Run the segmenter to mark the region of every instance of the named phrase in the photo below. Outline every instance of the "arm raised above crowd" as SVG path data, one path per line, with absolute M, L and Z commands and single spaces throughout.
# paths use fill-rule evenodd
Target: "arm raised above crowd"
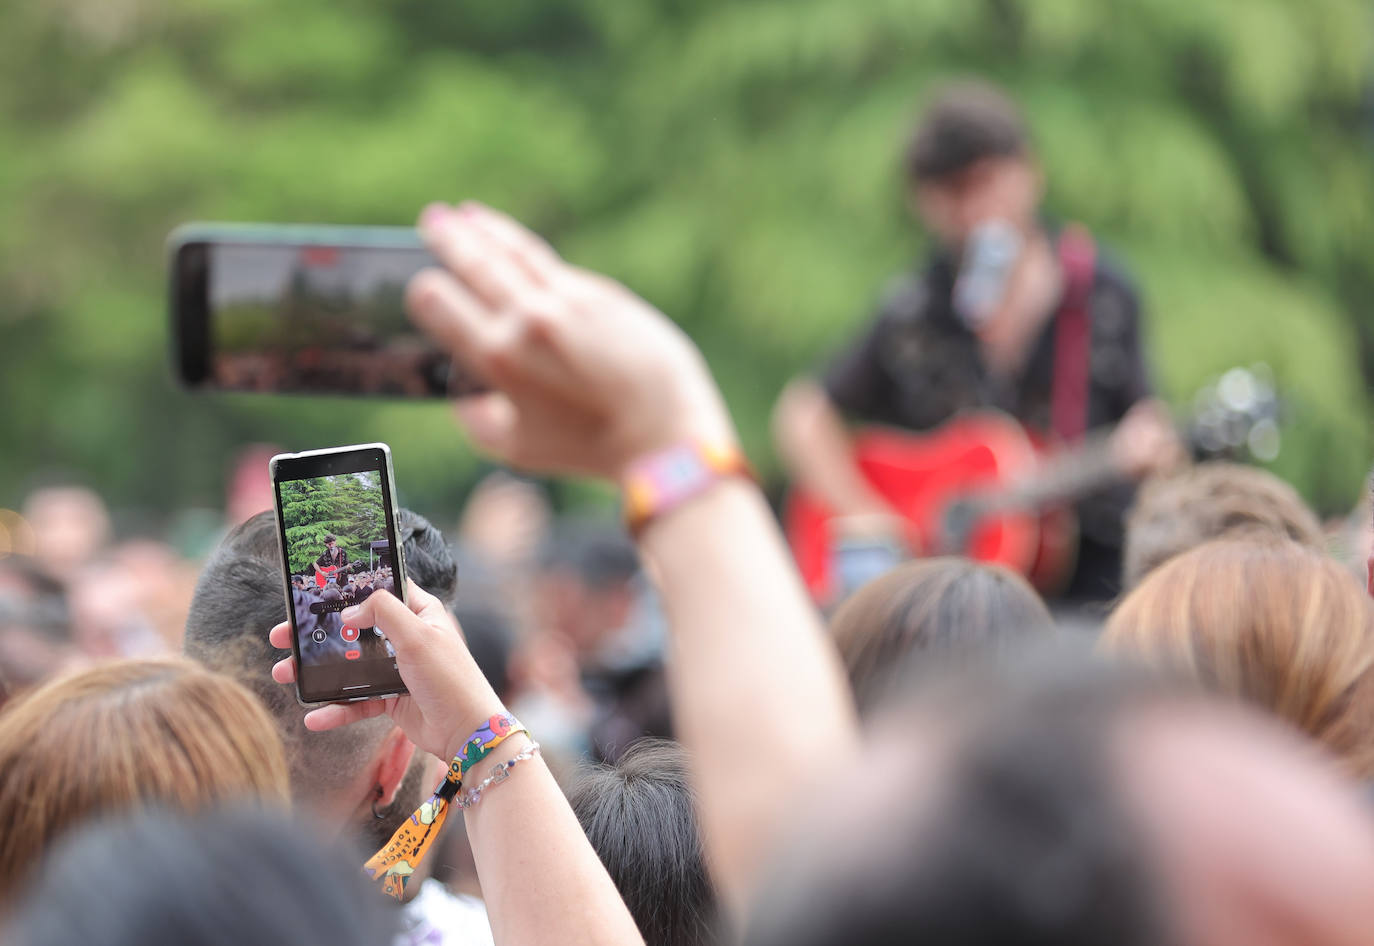
M 427 270 L 412 280 L 407 301 L 414 320 L 493 390 L 458 403 L 459 414 L 475 441 L 518 467 L 584 473 L 622 482 L 632 463 L 685 442 L 731 447 L 737 436 L 718 389 L 697 349 L 676 325 L 616 282 L 566 264 L 541 240 L 512 220 L 480 205 L 433 206 L 421 217 L 421 231 L 447 271 Z M 708 858 L 726 904 L 742 908 L 790 797 L 814 777 L 819 762 L 857 741 L 857 723 L 839 662 L 798 578 L 760 491 L 742 480 L 725 481 L 647 525 L 640 546 L 656 572 L 673 633 L 670 691 L 676 727 L 693 758 Z

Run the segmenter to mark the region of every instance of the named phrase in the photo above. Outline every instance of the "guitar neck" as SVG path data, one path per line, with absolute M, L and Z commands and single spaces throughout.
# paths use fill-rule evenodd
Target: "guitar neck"
M 1109 431 L 1091 434 L 1083 444 L 1051 455 L 1036 473 L 981 501 L 980 507 L 993 510 L 1038 509 L 1070 502 L 1124 480 L 1112 457 Z

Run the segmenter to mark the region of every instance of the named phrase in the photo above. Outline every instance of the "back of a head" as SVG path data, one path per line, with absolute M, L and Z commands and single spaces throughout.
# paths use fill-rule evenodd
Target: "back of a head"
M 648 946 L 702 946 L 716 942 L 715 899 L 705 867 L 689 781 L 687 757 L 677 744 L 647 739 L 632 745 L 614 767 L 602 766 L 586 770 L 573 786 L 568 797 L 581 825 L 635 919 Z
M 864 773 L 835 787 L 845 816 L 807 822 L 794 847 L 783 851 L 758 903 L 747 942 L 756 946 L 886 946 L 916 941 L 984 946 L 1156 946 L 1164 942 L 1188 946 L 1353 946 L 1366 941 L 1374 910 L 1374 824 L 1355 790 L 1313 749 L 1257 712 L 1208 697 L 1187 684 L 1126 667 L 1101 665 L 1063 651 L 944 674 L 913 703 L 876 722 L 860 765 L 833 764 L 835 773 Z
M 985 158 L 1029 156 L 1030 143 L 1024 120 L 1018 108 L 1000 88 L 982 81 L 968 81 L 949 85 L 939 90 L 930 102 L 908 144 L 905 159 L 907 177 L 912 183 L 921 184 L 938 181 L 959 173 Z
M 366 884 L 349 857 L 322 846 L 317 838 L 283 815 L 236 809 L 185 817 L 168 812 L 152 812 L 88 827 L 60 845 L 25 895 L 4 939 L 15 946 L 69 946 L 80 942 L 112 946 L 377 946 L 393 941 L 397 913 Z
M 292 689 L 271 681 L 270 667 L 290 652 L 279 651 L 268 643 L 267 630 L 287 619 L 275 517 L 266 511 L 246 521 L 227 536 L 206 565 L 198 581 L 187 620 L 183 647 L 185 655 L 236 678 L 254 692 L 269 709 L 287 746 L 293 791 L 298 798 L 316 798 L 356 778 L 359 765 L 375 750 L 394 725 L 383 717 L 324 733 L 308 733 L 302 721 L 303 713 Z M 440 532 L 424 518 L 406 509 L 396 510 L 396 525 L 403 548 L 409 577 L 419 586 L 449 604 L 456 595 L 457 568 Z
M 1032 648 L 1014 660 L 999 656 L 946 670 L 928 669 L 913 692 L 872 721 L 860 761 L 827 760 L 839 781 L 821 797 L 821 821 L 810 817 L 776 858 L 750 925 L 750 946 L 895 946 L 912 942 L 957 943 L 967 946 L 1158 946 L 1161 918 L 1138 834 L 1120 803 L 1106 750 L 1108 718 L 1128 688 L 1079 655 Z
M 103 664 L 48 683 L 7 707 L 0 721 L 0 825 L 0 900 L 5 899 L 53 841 L 74 827 L 102 815 L 150 806 L 194 811 L 216 803 L 254 800 L 283 804 L 288 798 L 287 772 L 281 743 L 271 720 L 255 698 L 235 681 L 183 660 L 132 660 Z
M 935 558 L 908 563 L 865 585 L 847 599 L 832 619 L 831 629 L 845 664 L 860 708 L 867 712 L 883 700 L 910 662 L 957 662 L 1053 635 L 1054 623 L 1042 600 L 1025 580 L 1007 569 L 956 558 Z
M 1256 705 L 1326 745 L 1360 779 L 1374 778 L 1374 606 L 1350 574 L 1335 562 L 1291 541 L 1262 538 L 1216 540 L 1177 556 L 1154 571 L 1122 601 L 1109 620 L 1099 645 L 1107 652 L 1185 673 L 1209 690 Z
M 1135 587 L 1147 574 L 1172 557 L 1213 539 L 1236 535 L 1265 534 L 1290 539 L 1315 550 L 1324 550 L 1325 541 L 1319 520 L 1291 486 L 1266 470 L 1227 462 L 1204 463 L 1175 476 L 1150 481 L 1141 490 L 1127 520 L 1123 560 L 1123 586 L 1128 589 Z

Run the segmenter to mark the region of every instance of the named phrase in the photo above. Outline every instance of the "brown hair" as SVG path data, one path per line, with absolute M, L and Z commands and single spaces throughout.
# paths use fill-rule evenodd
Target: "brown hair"
M 1216 538 L 1253 532 L 1265 532 L 1287 538 L 1320 552 L 1326 547 L 1319 520 L 1290 485 L 1267 471 L 1232 463 L 1210 461 L 1178 475 L 1150 482 L 1143 488 L 1127 519 L 1123 561 L 1123 584 L 1128 590 L 1138 584 L 1148 573 L 1173 556 Z
M 1258 540 L 1220 539 L 1177 556 L 1149 575 L 1113 612 L 1098 646 L 1112 654 L 1133 656 L 1148 664 L 1180 672 L 1210 690 L 1260 706 L 1328 746 L 1359 779 L 1374 778 L 1374 604 L 1341 565 L 1290 540 L 1262 538 Z
M 50 682 L 11 704 L 0 716 L 0 899 L 8 899 L 53 841 L 68 830 L 100 815 L 148 805 L 192 811 L 223 801 L 262 800 L 286 804 L 289 796 L 287 770 L 281 743 L 265 710 L 243 686 L 186 660 L 143 659 L 105 663 Z
M 858 589 L 836 612 L 830 624 L 861 710 L 869 710 L 879 701 L 910 654 L 921 653 L 943 660 L 982 652 L 1033 636 L 1049 636 L 1055 629 L 1050 614 L 1036 592 L 1023 578 L 1004 568 L 957 558 L 935 558 L 908 563 Z
M 1025 157 L 1030 151 L 1029 137 L 1020 110 L 1003 91 L 992 84 L 980 81 L 969 81 L 949 85 L 939 90 L 923 115 L 907 146 L 905 157 L 905 169 L 909 183 L 922 184 L 939 181 L 965 170 L 982 159 L 993 157 Z

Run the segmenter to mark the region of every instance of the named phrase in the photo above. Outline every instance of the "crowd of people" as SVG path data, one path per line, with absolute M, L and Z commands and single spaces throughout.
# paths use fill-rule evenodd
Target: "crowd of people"
M 33 555 L 0 558 L 0 667 L 9 691 L 0 722 L 0 915 L 15 946 L 189 943 L 801 944 L 886 943 L 1357 946 L 1374 931 L 1374 522 L 1361 504 L 1359 554 L 1333 555 L 1333 537 L 1295 491 L 1264 470 L 1233 463 L 1189 464 L 1157 426 L 1138 352 L 1136 297 L 1117 273 L 1098 303 L 1119 313 L 1096 360 L 1123 370 L 1079 376 L 1079 394 L 1054 395 L 1055 328 L 1022 321 L 1037 309 L 984 313 L 975 325 L 909 322 L 910 284 L 885 304 L 874 333 L 823 382 L 795 382 L 778 408 L 782 448 L 836 507 L 847 541 L 863 539 L 895 560 L 872 579 L 817 602 L 741 452 L 731 414 L 698 349 L 671 320 L 609 278 L 571 265 L 515 220 L 476 203 L 426 207 L 418 227 L 441 265 L 414 277 L 405 302 L 417 326 L 490 387 L 456 404 L 472 441 L 515 469 L 599 477 L 622 489 L 625 523 L 555 522 L 536 483 L 500 472 L 477 487 L 451 538 L 407 508 L 395 520 L 409 581 L 405 603 L 385 589 L 386 566 L 337 589 L 340 622 L 381 629 L 409 692 L 384 700 L 302 707 L 274 515 L 246 506 L 189 584 L 175 630 L 156 623 L 151 596 L 88 646 L 67 579 L 130 558 L 109 548 L 89 493 L 57 495 L 88 535 L 45 531 L 54 495 L 32 497 Z M 851 444 L 839 410 L 896 402 L 916 430 L 945 417 L 927 397 L 955 393 L 904 371 L 947 369 L 972 352 L 975 388 L 1047 416 L 1086 412 L 1119 421 L 1112 489 L 1082 501 L 1079 574 L 1051 601 L 1029 574 L 941 549 L 911 549 L 898 509 L 844 462 Z M 913 176 L 937 231 L 979 222 L 956 196 L 1026 186 L 1020 139 L 955 132 L 939 110 L 912 145 Z M 1022 289 L 1043 301 L 1056 293 L 1039 283 L 1055 254 L 1033 246 Z M 1002 105 L 976 95 L 973 131 L 1001 128 Z M 1109 584 L 1121 593 L 1095 611 L 1081 605 Z M 1048 331 L 1026 374 L 1017 352 Z M 311 581 L 293 589 L 313 622 Z

